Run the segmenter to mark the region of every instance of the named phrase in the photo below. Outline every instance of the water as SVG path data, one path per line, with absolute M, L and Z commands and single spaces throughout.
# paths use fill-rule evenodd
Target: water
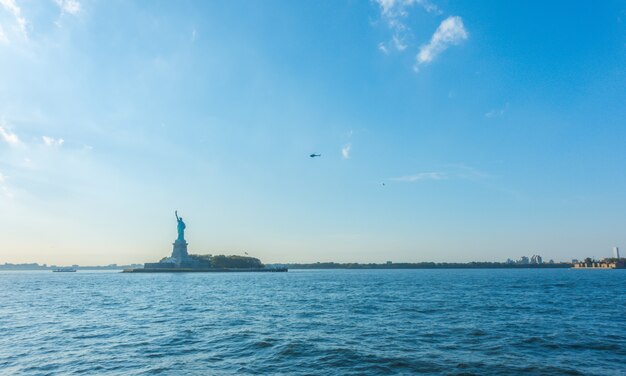
M 288 273 L 196 274 L 128 274 L 105 272 L 54 273 L 48 272 L 0 272 L 0 374 L 196 375 L 219 374 L 351 375 L 422 374 L 626 375 L 626 270 L 530 270 L 418 270 L 292 271 Z

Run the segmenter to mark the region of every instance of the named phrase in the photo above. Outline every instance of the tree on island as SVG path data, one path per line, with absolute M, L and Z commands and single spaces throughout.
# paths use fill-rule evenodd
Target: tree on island
M 224 255 L 189 255 L 189 258 L 199 263 L 207 265 L 208 267 L 220 269 L 245 269 L 264 268 L 265 266 L 259 259 L 252 257 L 233 255 L 228 256 Z

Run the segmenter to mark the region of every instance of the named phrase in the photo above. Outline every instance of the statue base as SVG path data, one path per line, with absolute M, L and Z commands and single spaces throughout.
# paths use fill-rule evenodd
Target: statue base
M 188 243 L 185 240 L 177 239 L 173 244 L 172 258 L 175 259 L 177 264 L 185 263 L 188 259 L 188 254 L 187 247 Z

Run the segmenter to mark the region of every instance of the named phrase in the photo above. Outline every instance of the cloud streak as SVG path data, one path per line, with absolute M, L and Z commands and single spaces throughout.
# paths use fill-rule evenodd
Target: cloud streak
M 411 38 L 410 28 L 406 25 L 405 20 L 409 15 L 409 8 L 416 5 L 421 7 L 429 13 L 441 14 L 441 10 L 437 7 L 426 0 L 374 0 L 379 6 L 382 18 L 393 33 L 391 40 L 386 43 L 380 42 L 378 47 L 384 54 L 389 54 L 390 48 L 394 48 L 400 52 L 405 50 L 408 46 L 406 39 Z
M 47 136 L 42 136 L 42 139 L 45 145 L 52 147 L 58 147 L 62 145 L 64 143 L 64 139 L 61 138 L 57 139 Z
M 17 135 L 9 130 L 3 126 L 0 126 L 0 139 L 1 139 L 5 142 L 11 145 L 16 145 L 20 144 L 20 141 Z
M 464 164 L 452 164 L 443 167 L 445 171 L 423 172 L 399 177 L 389 178 L 387 180 L 391 181 L 412 183 L 424 181 L 453 180 L 469 180 L 476 181 L 492 177 L 491 175 L 475 168 Z
M 417 174 L 402 176 L 403 177 L 390 178 L 389 180 L 393 181 L 402 182 L 414 182 L 430 180 L 442 180 L 447 179 L 447 175 L 442 172 L 422 172 Z
M 25 40 L 28 40 L 28 36 L 26 28 L 27 21 L 21 14 L 21 10 L 16 4 L 15 0 L 0 0 L 0 5 L 14 17 L 19 29 Z
M 378 49 L 386 55 L 390 54 L 388 49 L 383 42 L 380 42 L 378 45 Z
M 421 46 L 420 50 L 416 58 L 416 71 L 418 66 L 424 64 L 432 62 L 436 57 L 450 46 L 459 44 L 463 41 L 468 39 L 469 34 L 465 28 L 461 17 L 455 16 L 451 16 L 443 20 L 431 38 L 430 42 Z
M 508 102 L 503 108 L 499 109 L 493 109 L 484 114 L 486 118 L 492 118 L 502 116 L 506 111 L 508 107 Z
M 58 5 L 61 10 L 62 13 L 67 13 L 72 15 L 76 15 L 80 12 L 81 8 L 81 3 L 77 0 L 55 0 L 56 4 Z
M 441 13 L 438 7 L 426 0 L 374 0 L 378 4 L 381 9 L 382 15 L 388 17 L 401 17 L 407 15 L 407 8 L 414 5 L 418 5 L 430 13 Z
M 7 37 L 1 24 L 0 25 L 0 43 L 8 43 L 8 37 Z
M 351 148 L 351 143 L 347 143 L 342 149 L 341 151 L 343 159 L 348 159 L 350 158 Z
M 1 171 L 0 174 L 0 195 L 2 195 L 6 197 L 11 198 L 12 196 L 11 191 L 10 193 L 9 189 L 5 183 L 6 183 L 6 177 Z

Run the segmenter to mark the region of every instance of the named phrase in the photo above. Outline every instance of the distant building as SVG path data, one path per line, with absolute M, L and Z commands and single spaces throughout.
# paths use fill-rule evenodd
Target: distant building
M 613 257 L 617 259 L 621 258 L 620 257 L 619 249 L 617 246 L 613 248 Z
M 526 256 L 522 256 L 520 260 L 518 262 L 521 264 L 525 264 L 523 265 L 529 264 L 529 258 Z
M 542 264 L 542 257 L 539 255 L 533 255 L 531 258 L 530 263 L 533 264 Z

